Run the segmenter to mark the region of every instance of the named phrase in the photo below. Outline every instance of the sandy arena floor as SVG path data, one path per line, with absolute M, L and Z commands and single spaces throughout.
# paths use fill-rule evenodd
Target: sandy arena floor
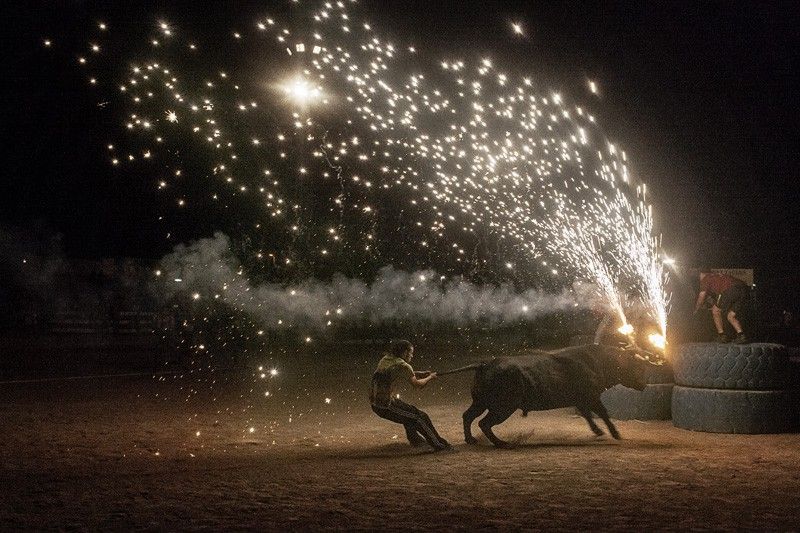
M 0 529 L 132 530 L 462 529 L 681 529 L 799 529 L 800 435 L 737 436 L 694 433 L 676 429 L 668 422 L 619 422 L 624 441 L 594 438 L 583 420 L 564 410 L 512 417 L 496 431 L 518 445 L 514 450 L 496 450 L 482 437 L 478 447 L 463 444 L 460 415 L 468 404 L 469 375 L 448 376 L 420 392 L 410 391 L 402 396 L 426 410 L 445 437 L 455 444 L 455 452 L 433 454 L 407 445 L 401 427 L 376 418 L 365 403 L 365 383 L 372 368 L 355 362 L 286 367 L 274 379 L 223 374 L 212 390 L 201 386 L 196 394 L 187 389 L 189 378 L 127 377 L 0 385 L 0 417 L 3 421 L 0 455 L 1 472 Z

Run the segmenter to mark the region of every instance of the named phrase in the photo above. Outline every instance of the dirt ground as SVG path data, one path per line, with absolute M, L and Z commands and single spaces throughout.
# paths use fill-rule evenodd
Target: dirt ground
M 175 375 L 83 379 L 0 384 L 0 417 L 4 426 L 0 440 L 0 530 L 210 530 L 407 529 L 457 530 L 576 529 L 705 529 L 797 530 L 800 525 L 798 501 L 800 490 L 800 435 L 723 435 L 695 433 L 674 428 L 670 422 L 618 422 L 623 441 L 594 437 L 583 420 L 564 410 L 514 416 L 496 430 L 499 436 L 517 443 L 513 450 L 494 450 L 481 434 L 479 446 L 463 444 L 460 415 L 469 403 L 469 375 L 443 377 L 424 390 L 403 392 L 403 398 L 427 410 L 440 432 L 455 445 L 453 452 L 433 453 L 406 444 L 402 427 L 374 417 L 365 400 L 366 384 L 374 362 L 359 359 L 348 362 L 318 361 L 279 365 L 277 376 L 269 376 L 270 366 L 247 373 L 219 373 L 213 386 Z

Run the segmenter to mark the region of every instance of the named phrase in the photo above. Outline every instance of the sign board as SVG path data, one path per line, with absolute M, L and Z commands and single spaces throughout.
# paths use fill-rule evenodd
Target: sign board
M 713 268 L 709 270 L 714 273 L 726 274 L 736 278 L 748 284 L 748 286 L 753 287 L 754 285 L 754 273 L 753 269 L 729 268 Z

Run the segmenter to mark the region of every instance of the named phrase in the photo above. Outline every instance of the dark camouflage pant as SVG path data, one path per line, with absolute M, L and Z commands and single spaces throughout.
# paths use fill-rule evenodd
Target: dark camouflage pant
M 413 406 L 398 399 L 391 399 L 387 405 L 372 404 L 373 411 L 380 417 L 403 425 L 405 429 L 408 440 L 414 445 L 422 443 L 421 439 L 423 439 L 431 446 L 437 449 L 444 448 L 448 446 L 447 442 L 440 436 L 434 427 L 428 415 L 424 412 Z

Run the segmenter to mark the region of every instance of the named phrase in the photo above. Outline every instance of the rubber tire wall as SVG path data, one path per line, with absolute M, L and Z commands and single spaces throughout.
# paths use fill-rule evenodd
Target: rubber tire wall
M 608 411 L 610 417 L 619 420 L 669 420 L 671 416 L 671 398 L 673 382 L 673 371 L 669 362 L 661 365 L 648 365 L 645 375 L 647 386 L 642 392 L 634 389 L 618 385 L 603 392 L 601 400 Z
M 791 381 L 791 371 L 787 349 L 781 345 L 764 343 L 742 344 L 744 345 L 712 343 L 690 343 L 682 345 L 674 356 L 672 362 L 675 380 L 678 385 L 704 388 L 742 390 L 777 390 L 785 388 Z
M 690 430 L 721 433 L 741 433 L 745 434 L 780 433 L 798 429 L 798 416 L 797 409 L 798 393 L 794 390 L 730 390 L 688 387 L 677 385 L 672 389 L 672 414 L 673 424 L 677 427 Z
M 669 420 L 671 416 L 671 402 L 673 383 L 660 383 L 658 384 L 648 384 L 645 389 L 641 391 L 617 385 L 603 392 L 601 399 L 611 418 L 619 420 Z

